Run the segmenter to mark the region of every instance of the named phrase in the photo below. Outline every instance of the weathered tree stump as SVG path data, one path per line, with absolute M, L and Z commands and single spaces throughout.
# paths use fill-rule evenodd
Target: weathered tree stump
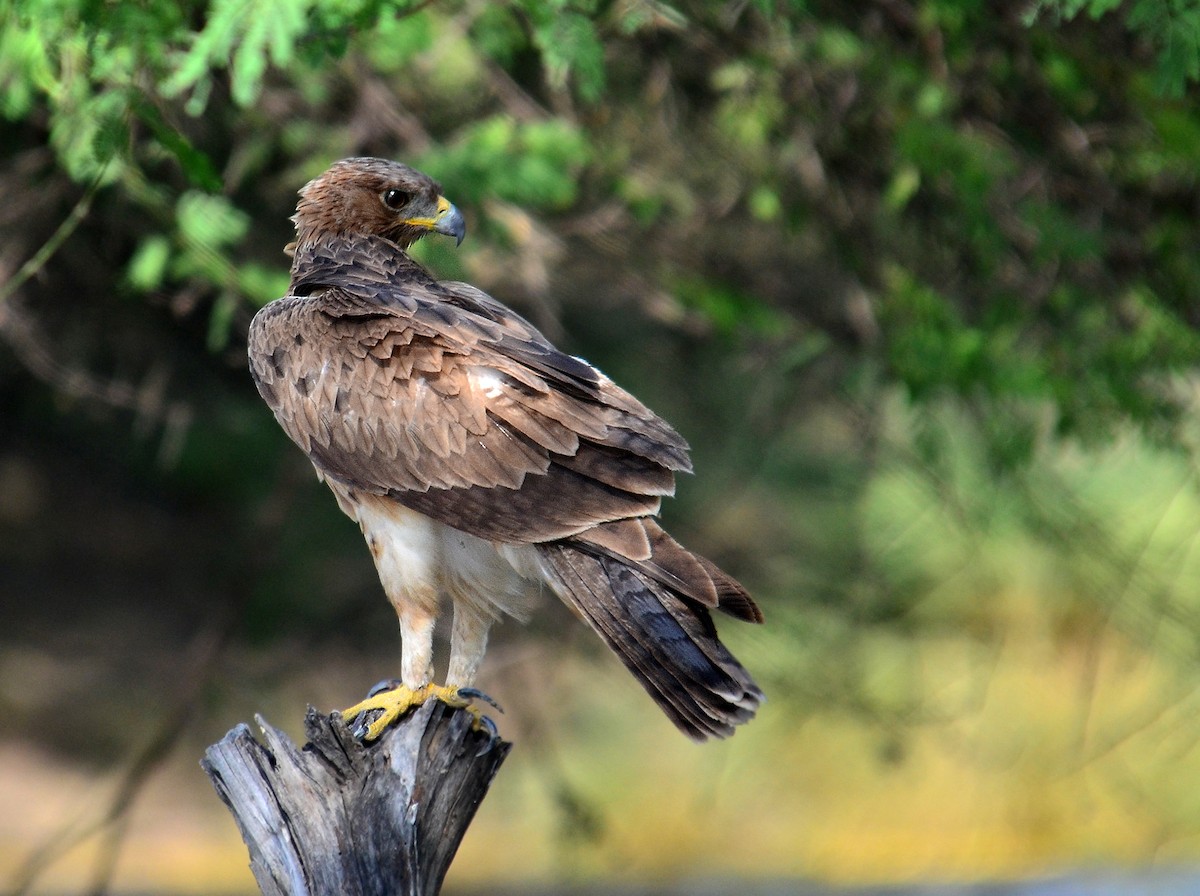
M 355 739 L 340 717 L 322 715 L 310 707 L 304 723 L 309 742 L 300 750 L 287 736 L 256 716 L 266 744 L 259 744 L 246 724 L 236 726 L 218 743 L 209 747 L 201 764 L 236 821 L 249 850 L 251 869 L 264 896 L 430 896 L 437 893 L 458 845 L 511 745 L 472 728 L 473 716 L 432 699 L 386 732 L 375 743 L 365 746 Z

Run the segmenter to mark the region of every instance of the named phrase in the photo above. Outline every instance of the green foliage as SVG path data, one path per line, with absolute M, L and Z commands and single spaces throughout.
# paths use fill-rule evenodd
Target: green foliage
M 311 0 L 203 0 L 104 5 L 72 0 L 23 0 L 0 11 L 0 112 L 51 147 L 59 171 L 78 183 L 107 185 L 124 248 L 113 259 L 126 292 L 152 297 L 182 291 L 205 312 L 204 344 L 219 351 L 236 339 L 243 315 L 287 288 L 281 248 L 292 191 L 338 156 L 360 152 L 402 156 L 436 176 L 473 219 L 472 239 L 450 263 L 442 246 L 424 252 L 460 277 L 517 270 L 532 293 L 547 289 L 549 253 L 605 246 L 640 272 L 622 282 L 662 319 L 731 336 L 730 351 L 755 339 L 781 379 L 792 377 L 796 344 L 820 344 L 800 365 L 807 375 L 838 377 L 863 389 L 899 386 L 916 402 L 955 400 L 975 413 L 999 458 L 1018 464 L 1036 448 L 1037 432 L 1101 441 L 1131 422 L 1156 439 L 1180 441 L 1190 399 L 1177 383 L 1194 369 L 1197 343 L 1193 297 L 1200 278 L 1200 233 L 1186 209 L 1200 177 L 1200 116 L 1154 91 L 1137 62 L 1114 64 L 1127 39 L 1117 22 L 1154 43 L 1178 90 L 1193 76 L 1197 22 L 1190 3 L 1066 0 L 1040 5 L 1021 28 L 983 3 L 925 2 L 876 33 L 844 11 L 804 5 L 604 4 L 533 0 L 494 4 Z M 554 239 L 559 219 L 580 239 Z M 1094 30 L 1053 24 L 1079 17 Z M 615 268 L 609 257 L 578 263 Z
M 309 3 L 292 0 L 214 0 L 209 9 L 205 26 L 194 37 L 189 48 L 173 66 L 171 74 L 161 85 L 161 93 L 168 98 L 188 90 L 194 91 L 187 108 L 190 114 L 200 114 L 211 92 L 213 70 L 228 64 L 232 97 L 239 105 L 248 106 L 257 98 L 263 76 L 269 63 L 285 67 L 292 60 L 297 39 L 305 29 L 306 20 L 314 13 Z
M 445 20 L 436 20 L 417 3 L 370 0 L 349 4 L 327 0 L 214 0 L 210 3 L 177 4 L 166 0 L 101 9 L 93 4 L 26 1 L 0 11 L 0 113 L 13 120 L 45 113 L 50 141 L 64 170 L 77 181 L 120 182 L 153 221 L 175 220 L 177 231 L 148 233 L 127 266 L 125 281 L 133 289 L 150 291 L 185 281 L 207 285 L 215 299 L 210 344 L 225 344 L 235 294 L 260 304 L 277 294 L 285 281 L 233 256 L 248 227 L 247 215 L 225 199 L 208 203 L 184 191 L 173 198 L 157 187 L 147 190 L 147 167 L 163 157 L 173 159 L 191 188 L 214 194 L 225 188 L 219 165 L 195 137 L 202 132 L 189 121 L 228 97 L 236 107 L 252 108 L 260 101 L 268 72 L 288 72 L 314 102 L 329 102 L 333 61 L 351 50 L 362 53 L 378 71 L 405 77 L 406 66 L 424 67 L 426 82 L 456 100 L 467 81 L 482 78 L 481 59 L 471 47 L 454 45 Z M 467 125 L 433 152 L 410 158 L 454 184 L 461 203 L 495 196 L 518 205 L 549 209 L 566 209 L 577 196 L 577 175 L 589 159 L 586 137 L 574 122 L 556 117 L 522 122 L 500 112 Z M 584 99 L 596 100 L 604 86 L 603 52 L 594 20 L 579 8 L 529 3 L 510 8 L 488 7 L 471 28 L 481 50 L 499 56 L 527 45 L 542 55 L 548 85 L 567 91 L 569 79 Z M 315 129 L 305 126 L 281 135 L 293 152 L 310 153 L 316 170 L 347 149 L 331 149 Z
M 541 53 L 550 85 L 560 90 L 567 87 L 569 77 L 573 76 L 581 98 L 588 101 L 599 100 L 604 87 L 604 51 L 593 20 L 594 10 L 579 11 L 562 0 L 531 0 L 520 5 L 533 24 L 533 43 Z
M 732 335 L 743 332 L 759 338 L 778 338 L 788 335 L 790 321 L 787 317 L 764 304 L 755 297 L 728 285 L 694 279 L 683 280 L 675 285 L 673 291 L 685 306 L 698 312 L 721 334 Z
M 496 115 L 468 126 L 449 144 L 414 162 L 446 183 L 452 183 L 459 198 L 477 204 L 491 195 L 519 205 L 549 210 L 567 208 L 577 199 L 577 174 L 589 158 L 589 149 L 583 133 L 569 122 L 555 120 L 521 123 L 506 115 Z
M 1200 4 L 1193 0 L 1135 0 L 1124 5 L 1123 13 L 1130 32 L 1148 39 L 1157 52 L 1156 86 L 1164 95 L 1181 98 L 1189 84 L 1200 81 Z M 1032 22 L 1041 14 L 1047 12 L 1068 21 L 1084 13 L 1093 19 L 1117 14 L 1123 5 L 1117 0 L 1039 0 L 1026 15 L 1027 21 Z
M 260 99 L 270 70 L 295 79 L 316 102 L 334 101 L 328 86 L 340 56 L 361 53 L 380 74 L 416 73 L 450 103 L 467 82 L 479 84 L 488 63 L 519 69 L 531 55 L 539 61 L 543 89 L 597 104 L 606 90 L 606 55 L 616 56 L 620 42 L 652 33 L 672 33 L 703 21 L 703 13 L 664 4 L 628 5 L 609 19 L 592 6 L 531 0 L 477 10 L 466 19 L 470 44 L 455 44 L 454 24 L 438 16 L 458 7 L 364 0 L 350 5 L 323 0 L 215 0 L 190 6 L 160 1 L 101 13 L 95 5 L 26 0 L 1 13 L 0 62 L 4 115 L 23 119 L 44 103 L 50 140 L 66 172 L 79 181 L 141 181 L 141 169 L 159 155 L 173 159 L 191 186 L 213 194 L 222 188 L 221 172 L 188 123 L 226 92 L 235 107 L 252 108 Z M 927 77 L 918 60 L 898 59 L 879 88 L 893 99 L 882 135 L 891 149 L 878 220 L 883 228 L 907 230 L 917 221 L 942 248 L 957 238 L 980 301 L 969 302 L 979 318 L 952 329 L 909 333 L 907 303 L 919 290 L 939 291 L 947 266 L 918 260 L 929 248 L 894 245 L 866 275 L 885 286 L 883 311 L 893 329 L 887 354 L 894 372 L 918 395 L 942 383 L 968 394 L 979 384 L 992 394 L 1005 392 L 1003 376 L 984 385 L 993 355 L 1004 355 L 1015 328 L 1010 321 L 993 333 L 987 319 L 1001 320 L 1012 295 L 987 295 L 986 284 L 1001 272 L 1016 233 L 1039 234 L 1026 253 L 1030 269 L 1102 263 L 1107 246 L 1098 234 L 1055 197 L 1024 196 L 998 222 L 996 201 L 1027 173 L 1028 150 L 1021 135 L 964 124 L 962 84 Z M 578 201 L 582 172 L 609 179 L 635 218 L 649 225 L 666 212 L 693 214 L 696 182 L 654 181 L 603 167 L 581 122 L 561 113 L 531 120 L 492 110 L 462 124 L 414 159 L 457 189 L 460 200 L 478 204 L 489 195 L 523 207 L 564 211 Z M 832 76 L 887 70 L 882 58 L 893 51 L 863 38 L 851 24 L 773 9 L 775 35 L 755 53 L 722 56 L 712 68 L 714 134 L 747 170 L 767 175 L 744 196 L 749 215 L 761 222 L 778 222 L 799 211 L 772 160 L 795 151 L 788 132 L 795 105 L 786 95 L 789 68 L 807 59 Z M 147 234 L 125 278 L 134 289 L 158 289 L 167 277 L 208 283 L 217 295 L 248 288 L 255 303 L 279 283 L 227 255 L 247 226 L 231 213 L 213 221 L 229 230 L 222 244 L 198 239 L 188 206 L 163 195 L 133 191 L 159 221 L 180 210 L 178 235 Z M 1143 143 L 1124 171 L 1114 163 L 1110 174 L 1155 182 L 1169 171 L 1191 178 L 1200 127 L 1192 117 L 1151 99 L 1146 109 L 1161 139 Z M 1161 46 L 1160 74 L 1179 86 L 1192 77 L 1199 26 L 1190 3 L 1144 1 L 1130 5 L 1126 22 Z M 998 83 L 1016 73 L 991 62 L 973 63 L 969 46 L 984 15 L 981 7 L 931 3 L 919 27 L 941 29 L 954 76 L 991 64 Z M 1098 88 L 1089 60 L 1048 42 L 1044 51 L 1046 82 L 1067 103 Z M 1072 389 L 1048 387 L 1078 375 L 1028 357 L 1015 390 L 1024 396 L 1036 379 L 1064 406 L 1065 428 L 1089 416 L 1086 399 L 1072 409 Z M 1115 14 L 1108 0 L 1070 0 L 1038 8 L 1064 19 Z M 328 142 L 309 128 L 289 136 L 291 151 L 328 159 Z M 1119 405 L 1144 417 L 1158 417 L 1162 402 L 1138 403 L 1136 389 Z M 692 305 L 723 329 L 726 303 L 705 301 Z M 1110 355 L 1156 363 L 1141 331 L 1138 352 L 1114 347 Z M 1162 284 L 1131 283 L 1133 293 L 1157 296 Z M 931 362 L 929 352 L 942 337 L 944 365 Z M 1166 245 L 1177 241 L 1168 230 L 1153 230 Z M 1029 16 L 1031 28 L 1047 16 Z

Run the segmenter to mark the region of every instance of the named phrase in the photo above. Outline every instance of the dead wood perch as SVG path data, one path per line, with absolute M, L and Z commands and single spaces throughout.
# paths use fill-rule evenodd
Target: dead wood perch
M 236 821 L 249 850 L 252 871 L 264 896 L 435 896 L 466 829 L 511 746 L 472 728 L 472 716 L 431 700 L 365 748 L 351 734 L 340 717 L 322 715 L 310 707 L 304 723 L 309 742 L 300 750 L 286 735 L 256 717 L 266 744 L 260 744 L 244 723 L 234 728 L 218 743 L 209 747 L 201 764 Z

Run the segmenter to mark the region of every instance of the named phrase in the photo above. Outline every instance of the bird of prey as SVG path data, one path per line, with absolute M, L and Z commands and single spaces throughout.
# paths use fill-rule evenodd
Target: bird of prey
M 540 586 L 548 586 L 614 651 L 676 726 L 695 740 L 725 736 L 753 716 L 764 697 L 748 673 L 717 638 L 711 610 L 760 623 L 761 613 L 742 586 L 710 561 L 683 548 L 655 522 L 662 496 L 674 494 L 674 473 L 691 470 L 686 442 L 666 423 L 588 362 L 557 350 L 533 325 L 479 289 L 464 283 L 439 281 L 407 254 L 408 247 L 430 231 L 463 240 L 464 220 L 433 179 L 399 162 L 352 157 L 338 162 L 300 190 L 289 294 L 260 309 L 250 326 L 248 352 L 253 380 L 288 436 L 305 452 L 348 516 L 359 522 L 388 598 L 398 614 L 402 643 L 400 681 L 342 713 L 348 718 L 373 710 L 363 739 L 371 740 L 412 707 L 433 697 L 459 707 L 482 695 L 472 687 L 492 623 L 505 614 L 524 619 Z M 433 684 L 433 630 L 444 604 L 453 609 L 446 685 Z

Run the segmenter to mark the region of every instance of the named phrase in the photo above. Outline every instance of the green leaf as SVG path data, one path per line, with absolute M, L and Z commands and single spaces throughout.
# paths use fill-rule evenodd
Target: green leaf
M 418 161 L 419 166 L 445 181 L 452 181 L 465 196 L 476 202 L 486 196 L 495 196 L 519 205 L 549 208 L 565 208 L 574 201 L 578 188 L 576 173 L 589 157 L 589 147 L 581 131 L 563 120 L 520 122 L 502 115 L 486 119 L 467 129 L 454 144 Z
M 257 264 L 249 263 L 239 266 L 236 275 L 239 292 L 260 306 L 287 293 L 290 277 L 288 270 L 282 267 L 269 267 Z
M 676 284 L 674 291 L 683 303 L 703 315 L 718 332 L 729 335 L 744 331 L 761 336 L 777 337 L 787 332 L 789 327 L 788 317 L 745 291 L 719 283 L 692 278 L 688 278 Z
M 234 207 L 228 198 L 190 191 L 179 197 L 176 210 L 178 225 L 183 238 L 198 247 L 215 249 L 235 243 L 244 238 L 249 229 L 250 219 L 246 213 Z
M 580 96 L 587 101 L 596 101 L 604 90 L 605 79 L 603 47 L 598 38 L 595 24 L 585 16 L 574 12 L 563 12 L 552 16 L 535 30 L 535 41 L 542 54 L 548 82 L 558 89 L 566 89 L 569 76 L 573 76 Z
M 141 122 L 146 125 L 157 140 L 179 163 L 184 174 L 193 185 L 208 192 L 218 192 L 222 186 L 222 181 L 212 162 L 205 153 L 198 150 L 175 128 L 164 119 L 159 111 L 142 96 L 134 96 L 132 103 L 133 111 Z
M 159 288 L 163 282 L 171 252 L 170 242 L 165 236 L 155 235 L 143 241 L 128 264 L 126 274 L 128 282 L 138 290 L 149 291 Z
M 760 185 L 752 190 L 748 198 L 748 204 L 751 214 L 758 220 L 766 222 L 778 220 L 782 213 L 782 204 L 778 192 L 765 185 Z
M 52 120 L 50 139 L 64 166 L 73 179 L 81 182 L 99 179 L 105 183 L 110 183 L 119 176 L 121 166 L 117 163 L 126 146 L 128 130 L 128 115 L 127 96 L 123 91 L 107 90 L 85 98 L 77 104 L 73 102 L 60 108 Z
M 225 348 L 228 344 L 235 312 L 238 304 L 238 296 L 231 291 L 223 291 L 218 297 L 211 311 L 206 343 L 210 351 L 216 352 Z
M 899 212 L 907 205 L 920 188 L 921 180 L 921 173 L 913 164 L 899 164 L 896 169 L 882 196 L 884 207 L 893 212 Z
M 312 0 L 213 0 L 205 27 L 194 36 L 191 47 L 176 64 L 175 71 L 161 84 L 160 91 L 166 96 L 176 96 L 190 89 L 207 98 L 206 85 L 214 68 L 226 67 L 230 70 L 231 90 L 235 102 L 243 107 L 251 105 L 258 97 L 262 78 L 270 61 L 285 67 L 294 56 L 297 40 L 306 30 L 308 15 Z M 189 104 L 189 111 L 196 114 L 204 108 L 202 103 L 198 109 Z
M 19 119 L 28 113 L 39 95 L 49 93 L 54 89 L 55 79 L 49 56 L 49 49 L 44 35 L 29 27 L 25 27 L 15 21 L 15 17 L 10 10 L 0 18 L 0 113 L 10 119 Z
M 434 43 L 434 30 L 429 14 L 422 13 L 408 16 L 380 19 L 369 39 L 362 41 L 363 49 L 380 72 L 399 72 L 418 55 L 431 49 Z

